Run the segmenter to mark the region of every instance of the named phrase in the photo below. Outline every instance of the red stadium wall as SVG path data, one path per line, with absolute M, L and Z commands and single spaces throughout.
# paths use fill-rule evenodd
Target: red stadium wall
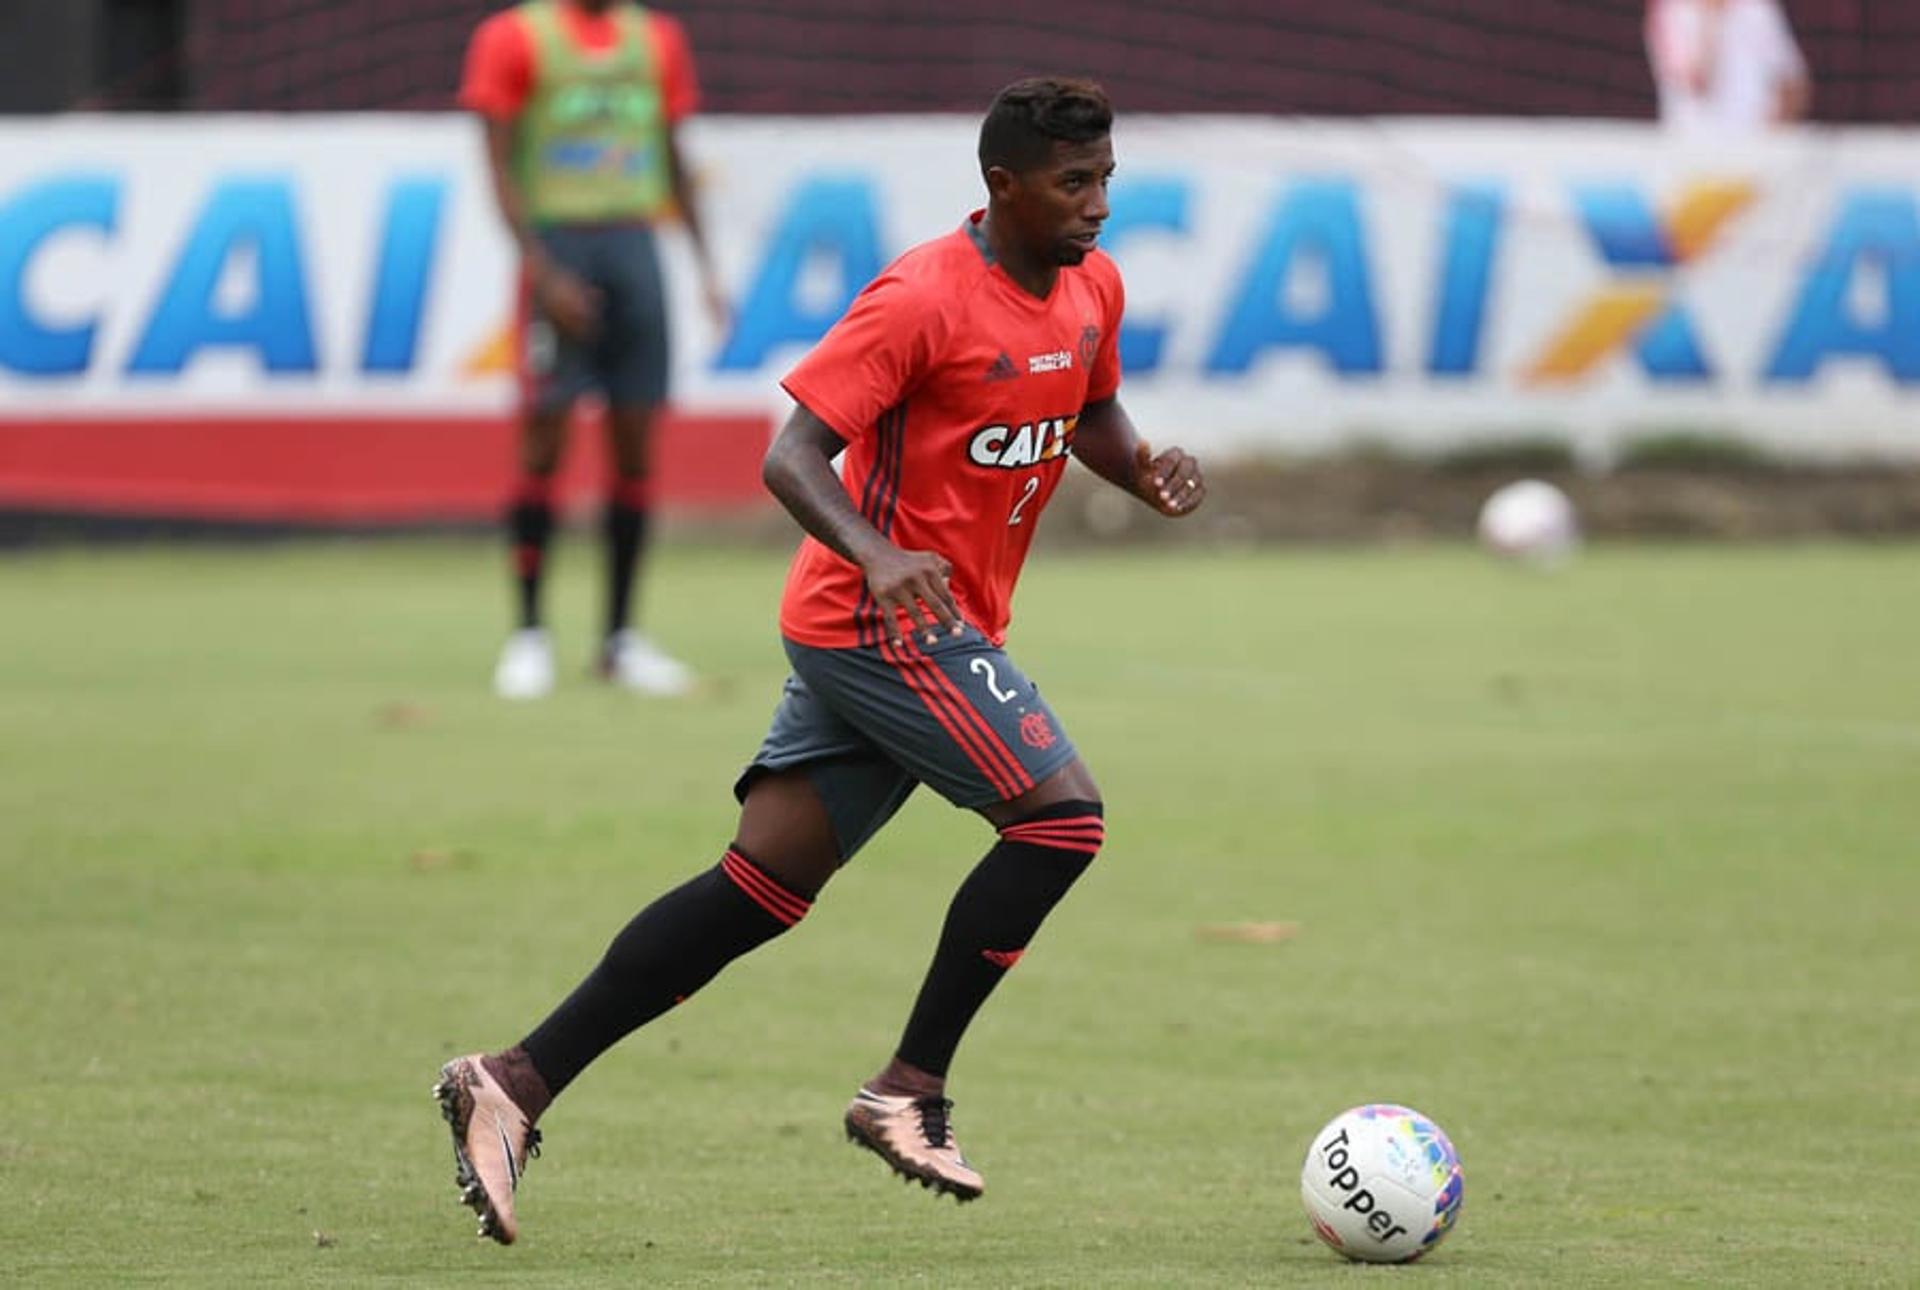
M 499 418 L 435 417 L 251 419 L 209 417 L 188 419 L 74 419 L 0 420 L 0 509 L 233 521 L 353 525 L 481 522 L 498 514 L 513 478 L 517 442 L 513 423 Z M 682 512 L 726 511 L 766 504 L 758 473 L 770 426 L 760 417 L 669 416 L 660 428 L 655 461 L 656 497 L 663 509 Z M 604 490 L 604 454 L 597 425 L 579 424 L 560 483 L 562 503 L 570 509 L 595 504 Z

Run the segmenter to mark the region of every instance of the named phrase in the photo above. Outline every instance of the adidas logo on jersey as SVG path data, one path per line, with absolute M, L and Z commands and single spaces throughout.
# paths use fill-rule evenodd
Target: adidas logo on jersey
M 983 379 L 990 382 L 1014 379 L 1019 375 L 1017 368 L 1008 354 L 1002 351 L 995 360 L 986 370 Z

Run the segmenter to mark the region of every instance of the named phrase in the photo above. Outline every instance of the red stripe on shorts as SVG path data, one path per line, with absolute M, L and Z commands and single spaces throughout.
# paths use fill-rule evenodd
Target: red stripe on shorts
M 879 645 L 880 653 L 900 673 L 901 677 L 999 795 L 1005 800 L 1018 796 L 1023 790 L 994 759 L 992 751 L 966 724 L 962 715 L 954 712 L 950 701 L 925 675 L 929 669 L 938 675 L 938 670 L 925 660 L 894 647 L 883 638 Z
M 1011 770 L 1017 792 L 1008 796 L 1016 796 L 1034 786 L 1034 781 L 1024 766 L 968 698 L 936 664 L 919 653 L 910 640 L 907 649 L 931 674 L 933 680 L 970 723 L 990 753 L 999 756 L 1004 767 Z

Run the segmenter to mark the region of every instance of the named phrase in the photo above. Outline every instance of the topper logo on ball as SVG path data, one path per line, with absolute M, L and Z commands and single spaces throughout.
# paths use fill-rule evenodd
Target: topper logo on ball
M 1361 1175 L 1350 1161 L 1348 1132 L 1344 1129 L 1320 1144 L 1320 1153 L 1324 1167 L 1329 1171 L 1328 1184 L 1346 1195 L 1341 1207 L 1366 1217 L 1368 1233 L 1383 1242 L 1410 1231 L 1407 1227 L 1397 1224 L 1389 1211 L 1382 1209 L 1370 1190 L 1360 1185 Z

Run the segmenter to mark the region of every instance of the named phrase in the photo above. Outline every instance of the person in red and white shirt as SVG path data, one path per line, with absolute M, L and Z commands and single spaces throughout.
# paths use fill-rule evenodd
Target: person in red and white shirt
M 791 671 L 763 743 L 735 786 L 742 813 L 721 862 L 640 911 L 577 990 L 515 1047 L 449 1062 L 437 1087 L 462 1165 L 463 1194 L 481 1211 L 483 1233 L 513 1232 L 512 1190 L 546 1105 L 599 1053 L 697 990 L 727 963 L 798 923 L 829 879 L 922 783 L 988 822 L 998 838 L 952 898 L 935 952 L 893 1057 L 863 1084 L 842 1117 L 847 1134 L 903 1176 L 968 1201 L 985 1188 L 954 1139 L 945 1077 L 967 1025 L 1104 843 L 1102 794 L 1050 704 L 1004 649 L 1013 593 L 1036 526 L 1071 457 L 1164 516 L 1191 515 L 1207 497 L 1199 462 L 1177 447 L 1154 453 L 1121 407 L 1118 333 L 1125 300 L 1119 270 L 1097 247 L 1114 165 L 1109 100 L 1091 81 L 1044 78 L 1016 82 L 997 96 L 982 126 L 978 154 L 989 200 L 951 232 L 907 252 L 878 276 L 783 383 L 798 405 L 765 457 L 764 481 L 807 533 L 790 571 L 779 620 Z
M 1684 133 L 1748 134 L 1803 118 L 1812 96 L 1806 64 L 1777 0 L 1650 0 L 1646 22 L 1646 40 L 1663 123 Z

